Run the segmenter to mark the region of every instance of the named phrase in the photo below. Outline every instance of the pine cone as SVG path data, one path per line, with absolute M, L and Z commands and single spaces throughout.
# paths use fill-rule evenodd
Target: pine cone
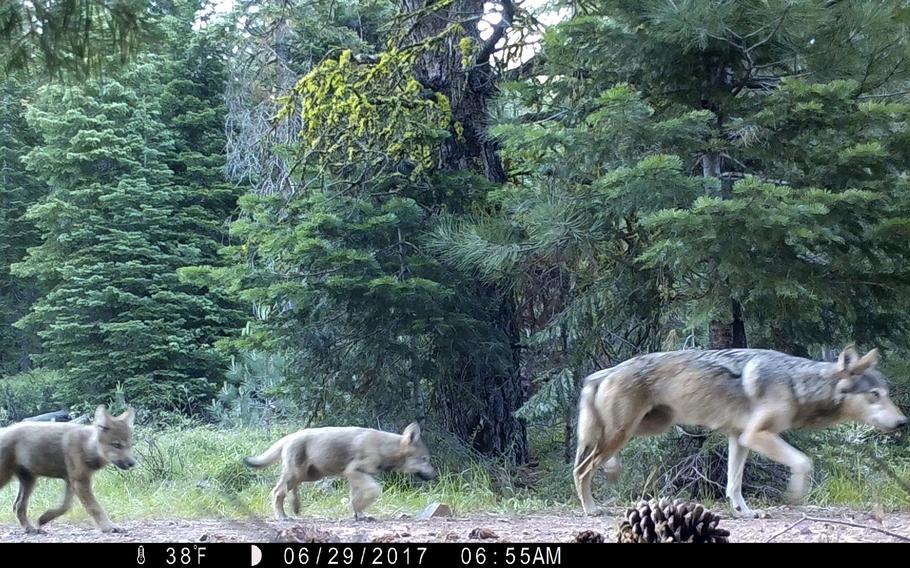
M 590 530 L 580 531 L 576 536 L 575 541 L 579 543 L 604 543 L 604 536 L 600 533 Z
M 674 542 L 683 543 L 687 542 L 698 543 L 726 543 L 730 532 L 717 528 L 721 517 L 705 509 L 702 505 L 690 503 L 679 499 L 672 502 L 666 498 L 658 500 L 642 501 L 635 507 L 627 509 L 625 518 L 619 526 L 618 543 L 656 542 L 665 543 Z

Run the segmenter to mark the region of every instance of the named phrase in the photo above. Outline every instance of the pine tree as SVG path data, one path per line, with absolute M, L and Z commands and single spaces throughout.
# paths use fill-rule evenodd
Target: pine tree
M 749 343 L 806 355 L 809 347 L 852 340 L 900 339 L 906 328 L 906 250 L 898 250 L 906 235 L 906 106 L 900 99 L 908 82 L 906 21 L 899 3 L 681 2 L 629 2 L 580 4 L 572 17 L 547 30 L 540 54 L 526 64 L 534 78 L 507 85 L 496 107 L 494 134 L 501 140 L 510 185 L 490 196 L 489 214 L 471 223 L 453 222 L 437 231 L 437 248 L 453 263 L 486 279 L 509 283 L 518 295 L 523 330 L 528 336 L 523 363 L 539 388 L 521 414 L 548 421 L 559 415 L 570 425 L 577 381 L 589 372 L 646 351 L 697 345 L 724 347 Z M 843 38 L 859 27 L 875 31 L 844 43 Z
M 0 73 L 40 67 L 43 72 L 56 75 L 66 73 L 85 74 L 116 61 L 109 56 L 116 52 L 121 62 L 136 54 L 140 45 L 154 39 L 154 19 L 170 3 L 151 3 L 128 0 L 113 2 L 82 2 L 78 0 L 5 0 L 0 6 Z
M 710 322 L 709 345 L 721 347 L 746 344 L 746 323 L 756 343 L 806 355 L 808 345 L 826 341 L 868 341 L 899 337 L 906 328 L 906 254 L 893 245 L 906 221 L 905 173 L 906 105 L 888 93 L 910 82 L 910 45 L 905 3 L 800 2 L 714 2 L 684 3 L 608 2 L 594 12 L 590 20 L 610 30 L 603 38 L 614 78 L 634 84 L 665 121 L 693 109 L 709 109 L 715 118 L 694 164 L 710 182 L 705 196 L 678 210 L 657 213 L 645 223 L 657 238 L 644 259 L 668 264 L 676 275 L 677 302 L 690 302 L 692 322 Z
M 197 10 L 201 3 L 197 0 L 174 3 L 172 17 L 166 18 L 163 24 L 168 40 L 162 53 L 168 62 L 161 73 L 164 83 L 160 96 L 161 119 L 173 136 L 173 146 L 164 159 L 173 174 L 171 180 L 183 198 L 177 205 L 181 212 L 174 218 L 174 230 L 187 236 L 187 242 L 182 259 L 186 266 L 217 265 L 223 263 L 218 251 L 228 238 L 229 223 L 237 208 L 237 200 L 243 189 L 225 180 L 225 115 L 224 94 L 226 79 L 226 45 L 210 32 L 192 30 Z M 203 293 L 196 292 L 198 301 L 204 302 L 199 311 L 200 318 L 186 324 L 195 330 L 196 341 L 201 345 L 210 346 L 242 327 L 242 315 L 238 307 L 218 290 L 208 289 Z
M 37 351 L 36 339 L 33 334 L 13 328 L 12 324 L 25 314 L 39 294 L 38 285 L 33 279 L 19 279 L 10 273 L 11 264 L 21 260 L 28 248 L 37 244 L 39 235 L 32 222 L 23 218 L 27 209 L 44 195 L 45 187 L 28 173 L 21 160 L 38 141 L 37 134 L 26 124 L 24 99 L 28 96 L 31 86 L 26 82 L 9 78 L 0 83 L 0 376 L 28 370 L 31 366 L 30 353 Z
M 109 400 L 120 386 L 127 400 L 146 408 L 195 412 L 204 398 L 213 393 L 224 362 L 207 343 L 212 325 L 223 325 L 221 310 L 197 288 L 180 282 L 176 270 L 200 259 L 199 236 L 184 230 L 196 226 L 186 187 L 174 185 L 174 176 L 165 162 L 175 149 L 174 137 L 162 122 L 156 86 L 161 83 L 155 64 L 145 63 L 121 78 L 93 81 L 81 86 L 50 86 L 42 88 L 27 114 L 29 122 L 44 138 L 25 158 L 30 171 L 50 187 L 50 195 L 27 213 L 41 230 L 43 239 L 14 270 L 19 276 L 38 278 L 50 290 L 17 325 L 37 331 L 45 349 L 36 359 L 40 364 L 66 372 L 64 400 L 73 404 L 92 404 Z
M 432 410 L 445 427 L 486 454 L 508 455 L 518 462 L 527 459 L 527 442 L 523 422 L 514 416 L 524 396 L 518 365 L 518 335 L 511 298 L 497 283 L 482 283 L 441 264 L 423 249 L 424 238 L 443 210 L 465 214 L 503 178 L 495 141 L 484 135 L 482 118 L 498 72 L 487 63 L 507 24 L 496 26 L 494 37 L 481 41 L 477 28 L 459 26 L 458 19 L 482 16 L 483 2 L 469 1 L 427 6 L 403 2 L 400 21 L 384 35 L 347 36 L 349 50 L 326 57 L 297 83 L 292 97 L 300 104 L 286 106 L 279 114 L 281 128 L 299 124 L 299 137 L 276 157 L 295 166 L 259 170 L 259 195 L 242 198 L 244 215 L 232 228 L 240 244 L 229 249 L 236 267 L 210 274 L 246 301 L 255 303 L 260 321 L 252 322 L 240 346 L 290 352 L 304 392 L 325 384 L 321 405 L 332 404 L 332 417 L 348 410 L 352 396 L 369 400 L 369 410 L 384 413 L 407 397 L 422 415 Z M 295 45 L 291 17 L 284 17 L 269 28 L 277 61 Z M 362 14 L 375 14 L 375 4 L 353 5 Z M 318 39 L 333 32 L 326 24 Z M 324 406 L 313 414 L 327 416 Z M 431 18 L 417 17 L 423 13 L 437 13 Z
M 593 187 L 608 173 L 621 181 L 622 170 L 651 155 L 668 151 L 681 159 L 680 171 L 704 188 L 696 199 L 686 188 L 674 195 L 689 202 L 654 199 L 666 194 L 644 183 L 624 189 L 617 204 L 643 237 L 635 239 L 636 265 L 658 270 L 664 275 L 663 291 L 685 323 L 675 331 L 693 333 L 700 344 L 718 347 L 745 345 L 747 328 L 753 343 L 803 354 L 817 343 L 899 338 L 906 328 L 906 253 L 897 246 L 906 225 L 906 86 L 910 80 L 907 26 L 904 3 L 800 2 L 631 2 L 587 3 L 572 18 L 548 31 L 537 72 L 549 78 L 541 87 L 531 83 L 516 85 L 512 102 L 527 107 L 519 111 L 518 126 L 500 130 L 508 145 L 520 151 L 514 158 L 518 175 L 552 175 L 559 184 L 567 170 L 582 169 Z M 627 116 L 622 137 L 601 150 L 588 148 L 581 138 L 561 130 L 560 125 L 591 127 L 616 104 L 610 89 L 628 83 L 651 109 Z M 665 148 L 654 135 L 670 140 L 693 112 L 708 111 L 713 117 L 697 135 L 676 148 Z M 550 165 L 543 144 L 554 144 L 575 162 Z M 657 134 L 646 131 L 655 120 L 663 125 Z M 850 32 L 862 28 L 861 37 Z

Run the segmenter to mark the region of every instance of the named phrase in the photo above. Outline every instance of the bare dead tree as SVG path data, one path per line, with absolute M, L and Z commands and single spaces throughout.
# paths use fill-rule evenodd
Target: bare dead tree
M 264 195 L 293 192 L 292 165 L 285 154 L 275 149 L 293 144 L 301 127 L 300 115 L 289 116 L 280 121 L 272 120 L 279 107 L 279 98 L 290 90 L 299 75 L 291 61 L 290 44 L 294 33 L 291 22 L 291 12 L 295 5 L 293 0 L 275 1 L 253 15 L 247 15 L 250 6 L 263 4 L 247 0 L 238 5 L 236 20 L 239 37 L 229 66 L 230 72 L 226 88 L 225 99 L 227 110 L 225 125 L 227 140 L 225 174 L 232 181 L 251 185 L 253 192 Z M 304 69 L 313 63 L 302 62 Z

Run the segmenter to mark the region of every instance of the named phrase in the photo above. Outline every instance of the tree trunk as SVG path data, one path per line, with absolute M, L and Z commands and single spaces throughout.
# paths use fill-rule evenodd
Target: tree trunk
M 731 321 L 727 322 L 720 320 L 712 320 L 709 325 L 709 349 L 746 348 L 747 344 L 745 327 L 742 315 L 742 307 L 737 299 L 731 297 Z M 702 156 L 703 173 L 704 177 L 713 177 L 720 181 L 717 195 L 722 199 L 727 199 L 731 196 L 732 184 L 730 178 L 723 175 L 723 158 L 718 152 L 709 152 Z
M 503 182 L 506 178 L 495 141 L 484 133 L 484 124 L 488 103 L 495 91 L 497 71 L 488 63 L 496 42 L 503 37 L 507 20 L 511 19 L 513 7 L 509 0 L 505 3 L 503 24 L 494 28 L 493 36 L 483 41 L 476 26 L 484 14 L 484 0 L 458 0 L 432 11 L 432 0 L 401 0 L 402 11 L 413 15 L 403 23 L 410 30 L 406 43 L 413 44 L 444 35 L 419 57 L 415 65 L 415 75 L 424 88 L 446 95 L 451 106 L 453 123 L 460 125 L 461 134 L 451 136 L 444 144 L 440 158 L 440 171 L 472 171 L 483 174 L 490 182 Z M 482 354 L 470 354 L 456 367 L 463 369 L 456 384 L 440 385 L 436 399 L 448 428 L 480 452 L 489 455 L 505 455 L 518 464 L 528 461 L 528 449 L 525 425 L 514 414 L 526 400 L 526 392 L 520 372 L 520 350 L 514 298 L 495 286 L 477 284 L 474 292 L 500 304 L 496 325 L 508 340 L 512 355 L 510 368 L 504 373 L 484 363 Z M 475 47 L 468 69 L 462 65 L 461 39 L 467 37 Z M 462 24 L 465 33 L 442 33 L 456 21 Z

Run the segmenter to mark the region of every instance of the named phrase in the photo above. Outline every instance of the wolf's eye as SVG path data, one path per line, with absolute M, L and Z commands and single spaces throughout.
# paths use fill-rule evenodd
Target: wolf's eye
M 872 400 L 872 401 L 876 401 L 880 399 L 881 397 L 880 393 L 877 391 L 870 391 L 869 394 Z
M 117 449 L 121 449 L 123 446 L 122 442 L 116 441 L 112 443 L 112 446 Z

